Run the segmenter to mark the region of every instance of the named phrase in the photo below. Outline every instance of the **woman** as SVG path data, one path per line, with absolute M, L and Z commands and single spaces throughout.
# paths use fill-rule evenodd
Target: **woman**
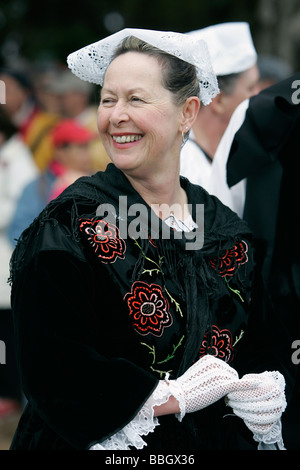
M 80 77 L 102 85 L 98 117 L 99 134 L 112 161 L 106 171 L 78 181 L 51 202 L 22 237 L 12 259 L 12 299 L 16 328 L 17 344 L 24 389 L 28 402 L 12 444 L 12 449 L 110 449 L 189 450 L 237 448 L 241 434 L 231 428 L 242 426 L 242 432 L 254 431 L 256 439 L 263 440 L 280 427 L 280 417 L 284 407 L 283 379 L 278 373 L 253 375 L 240 379 L 234 365 L 248 320 L 252 271 L 250 235 L 246 225 L 233 213 L 201 188 L 179 178 L 179 158 L 182 141 L 193 124 L 199 108 L 199 85 L 201 99 L 206 105 L 218 90 L 204 43 L 195 43 L 181 34 L 133 29 L 123 31 L 70 55 L 69 65 Z M 222 418 L 226 413 L 226 403 L 242 418 Z M 275 443 L 280 439 L 280 429 L 276 434 Z M 249 410 L 249 395 L 254 408 Z M 264 409 L 264 421 L 259 420 Z

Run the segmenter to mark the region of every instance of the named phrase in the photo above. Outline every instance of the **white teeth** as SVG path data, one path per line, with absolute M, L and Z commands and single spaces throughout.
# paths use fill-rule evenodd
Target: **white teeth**
M 140 140 L 141 138 L 141 136 L 135 135 L 124 135 L 122 136 L 112 136 L 113 140 L 118 143 L 126 143 Z

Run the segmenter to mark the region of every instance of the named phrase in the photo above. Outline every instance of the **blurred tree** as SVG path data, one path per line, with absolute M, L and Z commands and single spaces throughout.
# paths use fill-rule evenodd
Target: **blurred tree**
M 218 0 L 114 0 L 86 0 L 82 2 L 63 2 L 59 0 L 1 0 L 0 9 L 0 65 L 18 60 L 22 56 L 29 60 L 54 59 L 65 63 L 66 56 L 72 51 L 125 27 L 137 27 L 179 31 L 184 32 L 225 21 L 249 21 L 257 49 L 263 52 L 275 53 L 299 67 L 299 47 L 300 23 L 299 0 Z
M 213 23 L 235 20 L 247 20 L 251 19 L 253 8 L 253 0 L 246 0 L 242 3 L 238 0 L 196 0 L 153 0 L 149 1 L 139 0 L 116 0 L 112 3 L 108 0 L 87 0 L 83 2 L 66 3 L 59 0 L 1 0 L 0 11 L 0 59 L 2 63 L 15 58 L 19 55 L 24 56 L 30 60 L 41 58 L 54 58 L 64 61 L 68 53 L 86 44 L 125 27 L 136 27 L 169 30 L 175 30 L 183 32 L 203 27 Z
M 300 4 L 299 0 L 260 0 L 258 4 L 257 13 L 257 31 L 255 39 L 257 48 L 261 53 L 268 54 L 275 54 L 285 60 L 296 70 L 300 70 Z

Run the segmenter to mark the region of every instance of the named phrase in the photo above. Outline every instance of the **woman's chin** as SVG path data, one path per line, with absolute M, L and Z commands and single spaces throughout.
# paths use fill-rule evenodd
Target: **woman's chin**
M 136 159 L 135 159 L 131 157 L 119 155 L 120 156 L 115 156 L 112 158 L 111 156 L 111 160 L 114 165 L 119 169 L 123 171 L 134 171 L 138 166 Z

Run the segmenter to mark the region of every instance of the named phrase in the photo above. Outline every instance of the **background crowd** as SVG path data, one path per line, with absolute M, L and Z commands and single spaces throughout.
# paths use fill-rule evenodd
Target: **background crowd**
M 67 186 L 81 176 L 91 174 L 106 167 L 108 159 L 97 133 L 96 116 L 97 118 L 96 99 L 97 91 L 90 85 L 78 79 L 62 65 L 50 65 L 41 70 L 28 72 L 28 67 L 0 68 L 0 78 L 5 84 L 5 103 L 0 106 L 0 286 L 0 322 L 1 340 L 5 342 L 6 352 L 5 365 L 0 366 L 0 424 L 18 413 L 23 404 L 23 396 L 19 381 L 13 346 L 13 329 L 10 304 L 9 261 L 16 242 L 22 232 L 34 219 L 51 199 L 55 198 Z

